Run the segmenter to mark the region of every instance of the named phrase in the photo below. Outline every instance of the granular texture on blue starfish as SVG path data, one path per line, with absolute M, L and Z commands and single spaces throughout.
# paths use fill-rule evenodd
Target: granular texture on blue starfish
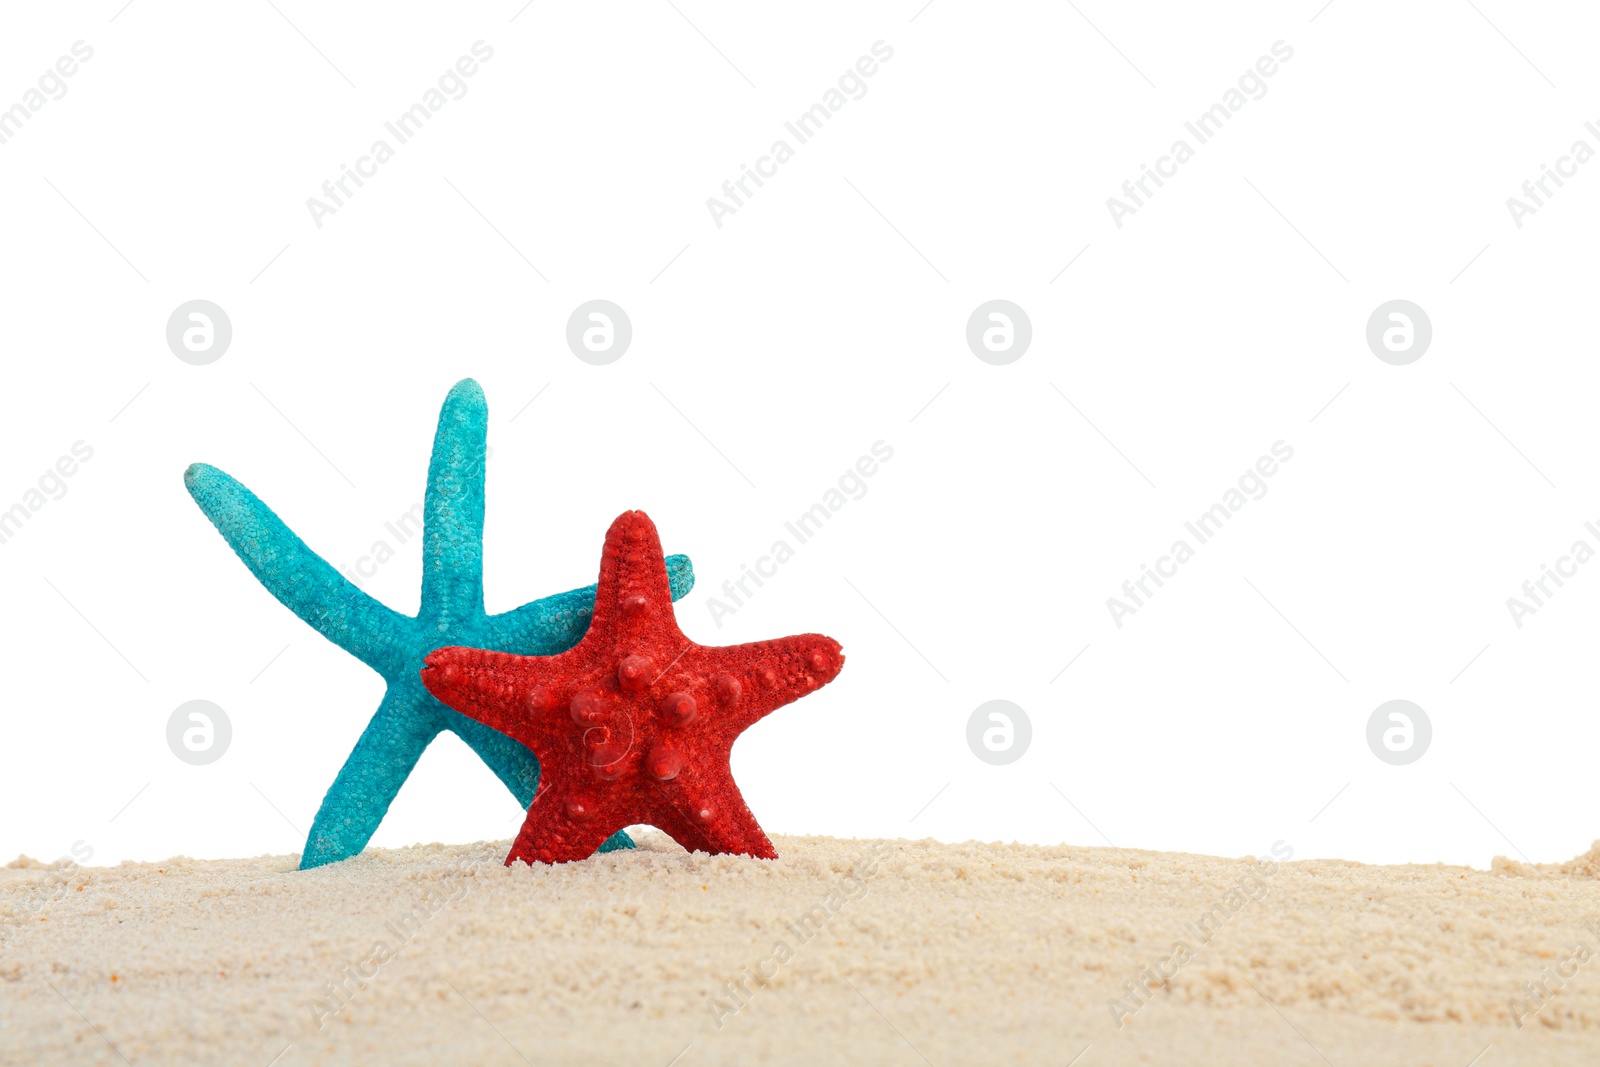
M 429 653 L 446 645 L 476 647 L 528 656 L 552 656 L 573 647 L 589 629 L 596 589 L 593 585 L 544 598 L 492 617 L 485 613 L 482 583 L 482 541 L 488 405 L 478 384 L 468 378 L 453 387 L 441 410 L 424 501 L 423 574 L 419 615 L 405 616 L 368 596 L 305 545 L 258 497 L 220 469 L 195 463 L 184 474 L 191 496 L 263 586 L 315 630 L 377 671 L 388 685 L 385 697 L 322 802 L 303 851 L 301 870 L 356 856 L 364 848 L 426 747 L 443 730 L 454 731 L 491 767 L 525 809 L 533 802 L 541 775 L 537 760 L 526 746 L 445 706 L 423 687 L 419 674 Z M 673 600 L 686 595 L 694 581 L 689 558 L 677 555 L 665 558 Z M 605 850 L 632 846 L 625 832 L 608 839 Z

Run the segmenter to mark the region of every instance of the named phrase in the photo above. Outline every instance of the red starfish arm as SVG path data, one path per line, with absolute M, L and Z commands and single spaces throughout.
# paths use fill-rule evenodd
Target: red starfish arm
M 626 825 L 628 820 L 595 808 L 587 800 L 567 791 L 552 788 L 539 791 L 529 808 L 521 829 L 506 860 L 507 867 L 516 861 L 553 863 L 578 861 L 594 854 L 605 840 Z
M 729 745 L 742 731 L 771 712 L 802 697 L 833 680 L 842 668 L 844 657 L 839 643 L 824 635 L 808 634 L 732 646 L 702 647 L 692 652 L 694 668 L 708 677 L 715 690 L 716 721 Z
M 560 743 L 566 732 L 566 708 L 571 696 L 562 681 L 574 661 L 571 651 L 550 657 L 533 657 L 455 646 L 435 650 L 426 657 L 421 676 L 424 685 L 436 698 L 466 716 L 518 740 L 544 759 L 544 753 Z
M 711 813 L 709 801 L 696 805 L 691 798 L 675 790 L 679 794 L 658 802 L 646 818 L 647 823 L 661 830 L 688 851 L 711 854 L 714 848 L 705 835 L 699 812 Z
M 697 776 L 674 791 L 668 803 L 655 805 L 652 816 L 653 822 L 687 849 L 712 854 L 740 854 L 769 859 L 778 858 L 775 849 L 753 816 L 724 764 L 724 769 Z
M 671 588 L 656 527 L 644 512 L 632 511 L 621 514 L 608 529 L 603 550 L 592 621 L 583 641 L 576 647 L 588 653 L 635 655 L 661 661 L 651 665 L 659 672 L 686 641 L 678 629 L 671 605 Z

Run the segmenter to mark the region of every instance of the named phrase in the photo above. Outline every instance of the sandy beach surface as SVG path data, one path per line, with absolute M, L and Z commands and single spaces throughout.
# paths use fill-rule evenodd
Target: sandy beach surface
M 1282 863 L 1117 849 L 776 837 L 777 862 L 688 854 L 664 836 L 644 829 L 640 849 L 553 867 L 502 866 L 508 842 L 370 851 L 346 863 L 302 874 L 293 856 L 76 868 L 19 858 L 0 872 L 0 1062 L 7 1064 L 615 1064 L 690 1067 L 712 1064 L 1175 1064 L 1490 1067 L 1600 1063 L 1600 846 L 1566 864 L 1532 867 L 1497 859 L 1489 871 L 1443 866 L 1373 866 L 1326 860 Z

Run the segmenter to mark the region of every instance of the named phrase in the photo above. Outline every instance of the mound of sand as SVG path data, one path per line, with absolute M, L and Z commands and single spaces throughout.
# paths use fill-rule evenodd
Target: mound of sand
M 374 850 L 344 864 L 300 873 L 294 856 L 77 868 L 17 859 L 0 873 L 0 1063 L 141 1064 L 674 1064 L 1100 1064 L 1591 1065 L 1600 1056 L 1600 846 L 1566 864 L 1536 867 L 1497 859 L 1491 872 L 1444 866 L 1375 867 L 1338 861 L 1266 862 L 1113 849 L 777 837 L 778 862 L 688 854 L 659 834 L 643 830 L 641 849 L 554 867 L 501 866 L 508 843 Z

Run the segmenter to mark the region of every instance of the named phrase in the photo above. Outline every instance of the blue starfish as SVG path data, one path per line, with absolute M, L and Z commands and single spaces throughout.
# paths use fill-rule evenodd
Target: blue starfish
M 302 870 L 349 858 L 364 848 L 424 750 L 441 731 L 452 730 L 482 757 L 525 809 L 536 794 L 541 770 L 533 753 L 520 743 L 449 708 L 426 691 L 419 678 L 426 656 L 440 647 L 469 646 L 531 656 L 555 655 L 572 647 L 586 634 L 597 588 L 593 585 L 537 600 L 496 616 L 485 615 L 482 582 L 482 538 L 488 405 L 478 384 L 469 378 L 455 385 L 442 406 L 430 465 L 424 506 L 423 577 L 419 615 L 403 616 L 364 593 L 308 548 L 256 495 L 218 468 L 196 463 L 185 471 L 185 484 L 198 505 L 267 591 L 321 634 L 377 671 L 388 685 L 383 700 L 322 802 L 301 857 Z M 665 558 L 674 601 L 687 594 L 694 581 L 689 558 L 677 555 Z M 619 830 L 601 850 L 633 847 L 630 838 Z

